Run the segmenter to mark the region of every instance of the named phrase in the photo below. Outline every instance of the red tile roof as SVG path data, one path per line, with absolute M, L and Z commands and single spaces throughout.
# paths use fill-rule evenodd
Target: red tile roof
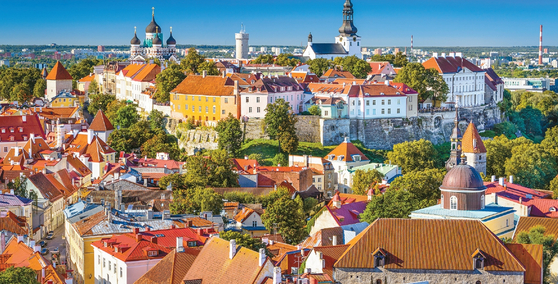
M 344 235 L 343 228 L 339 227 L 334 227 L 330 228 L 325 228 L 318 231 L 312 236 L 308 237 L 301 245 L 302 247 L 307 248 L 312 248 L 318 246 L 329 246 L 333 245 L 333 236 L 337 236 L 337 240 L 338 244 L 342 243 Z
M 505 186 L 501 186 L 498 181 L 495 182 L 484 182 L 484 184 L 487 188 L 486 190 L 486 194 L 491 194 L 496 193 L 499 197 L 503 197 L 516 202 L 519 203 L 520 198 L 523 203 L 528 202 L 533 199 L 541 199 L 548 198 L 549 194 L 545 192 L 532 189 L 517 184 L 506 182 Z
M 44 198 L 48 199 L 53 202 L 63 197 L 62 193 L 58 189 L 47 177 L 46 175 L 40 172 L 28 177 L 28 179 L 41 193 Z
M 313 250 L 318 253 L 321 253 L 324 260 L 325 264 L 323 268 L 323 272 L 333 279 L 333 267 L 335 263 L 342 256 L 344 252 L 348 249 L 349 245 L 338 245 L 336 246 L 322 246 L 314 247 Z
M 369 62 L 370 68 L 371 66 L 371 71 L 367 74 L 372 75 L 381 74 L 384 69 L 387 68 L 394 70 L 393 69 L 393 68 L 389 62 L 385 61 L 383 62 Z M 394 71 L 393 74 L 395 73 Z
M 57 62 L 46 78 L 46 80 L 72 80 L 73 78 L 59 61 L 57 61 Z
M 351 142 L 345 141 L 339 145 L 333 150 L 325 157 L 323 158 L 330 160 L 331 155 L 334 155 L 333 159 L 338 161 L 340 156 L 343 156 L 342 161 L 347 162 L 353 162 L 353 156 L 358 155 L 360 156 L 362 161 L 368 161 L 369 159 L 355 146 Z
M 537 217 L 558 218 L 558 200 L 552 199 L 532 199 L 524 204 L 530 206 L 531 210 L 530 211 L 529 216 Z
M 154 80 L 159 73 L 161 73 L 161 69 L 159 65 L 155 64 L 145 64 L 141 70 L 136 74 L 132 77 L 132 80 L 142 82 L 150 82 Z
M 40 121 L 37 115 L 24 115 L 22 116 L 0 116 L 0 142 L 11 141 L 25 142 L 29 139 L 31 134 L 33 134 L 37 137 L 45 137 L 44 131 Z
M 245 221 L 248 217 L 254 213 L 255 213 L 255 211 L 247 207 L 245 207 L 241 210 L 243 211 L 238 212 L 236 216 L 234 216 L 234 220 L 241 223 Z
M 347 71 L 341 71 L 333 69 L 330 69 L 324 73 L 322 77 L 332 77 L 353 78 L 357 78 L 349 72 Z
M 369 85 L 360 85 L 357 93 L 349 94 L 349 97 L 406 97 L 406 94 L 400 91 L 396 88 L 392 86 L 383 84 L 371 84 Z
M 440 73 L 459 73 L 462 69 L 466 68 L 473 72 L 484 72 L 484 70 L 480 68 L 466 59 L 459 57 L 452 57 L 449 56 L 445 57 L 433 57 L 422 64 L 426 69 L 430 69 L 434 68 Z
M 368 200 L 368 196 L 366 195 L 349 194 L 337 192 L 336 193 L 333 198 L 337 197 L 338 197 L 341 202 L 342 205 L 357 202 L 367 202 Z M 331 207 L 333 204 L 333 199 L 327 204 Z
M 113 126 L 102 110 L 99 109 L 89 128 L 90 129 L 94 131 L 105 132 L 105 131 L 114 130 Z
M 0 211 L 0 231 L 5 231 L 10 232 L 14 234 L 21 235 L 28 235 L 28 225 L 25 219 L 19 217 L 10 211 L 5 211 Z M 0 194 L 0 201 L 2 197 Z
M 245 159 L 239 159 L 233 158 L 232 161 L 235 167 L 236 167 L 236 171 L 240 172 L 243 171 L 249 171 L 259 166 L 257 160 Z
M 90 82 L 94 80 L 95 80 L 95 74 L 92 74 L 88 75 L 79 80 L 79 82 Z
M 517 241 L 517 236 L 522 232 L 529 232 L 531 228 L 537 226 L 541 226 L 546 229 L 544 235 L 547 236 L 552 235 L 556 238 L 558 235 L 558 219 L 554 218 L 530 217 L 520 217 L 515 230 L 513 237 L 514 241 Z
M 474 123 L 470 122 L 464 134 L 463 133 L 462 144 L 462 151 L 465 153 L 485 153 L 487 152 L 483 142 Z M 474 140 L 476 140 L 476 147 L 474 147 Z
M 405 84 L 403 83 L 390 82 L 390 86 L 391 85 L 401 92 L 407 95 L 412 94 L 417 94 L 419 93 Z
M 374 257 L 371 252 L 380 249 L 386 252 L 387 256 L 384 268 L 389 269 L 401 269 L 452 270 L 469 271 L 473 270 L 472 254 L 477 250 L 482 251 L 487 258 L 484 263 L 484 271 L 498 271 L 525 272 L 525 268 L 504 245 L 482 222 L 475 220 L 439 220 L 417 219 L 378 219 L 362 232 L 349 242 L 350 246 L 335 264 L 335 268 L 345 268 L 368 269 L 373 268 Z
M 179 170 L 184 163 L 185 162 L 180 162 L 173 160 L 152 159 L 148 158 L 142 158 L 138 160 L 138 164 L 143 165 L 141 166 L 162 168 L 164 167 L 170 170 Z

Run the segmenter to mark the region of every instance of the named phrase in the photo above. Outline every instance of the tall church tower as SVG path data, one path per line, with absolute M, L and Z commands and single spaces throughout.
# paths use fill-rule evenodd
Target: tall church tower
M 463 146 L 462 151 L 467 159 L 467 164 L 473 167 L 480 173 L 486 174 L 487 151 L 481 138 L 476 127 L 473 122 L 470 122 L 463 136 L 462 143 Z
M 456 112 L 454 122 L 455 124 L 450 138 L 451 146 L 451 152 L 449 160 L 446 163 L 446 168 L 448 171 L 461 163 L 462 147 L 462 135 L 458 125 L 459 123 L 458 111 L 458 107 L 456 107 Z
M 335 38 L 335 42 L 343 45 L 344 49 L 348 52 L 348 56 L 357 56 L 358 58 L 362 58 L 361 49 L 360 42 L 361 44 L 361 37 L 357 35 L 358 29 L 354 25 L 353 20 L 353 16 L 354 12 L 353 7 L 351 0 L 346 0 L 343 11 L 343 23 L 339 30 L 340 35 Z
M 245 28 L 242 24 L 240 32 L 235 34 L 236 46 L 236 59 L 247 59 L 248 57 L 249 46 L 248 42 L 249 38 L 249 34 L 245 32 Z

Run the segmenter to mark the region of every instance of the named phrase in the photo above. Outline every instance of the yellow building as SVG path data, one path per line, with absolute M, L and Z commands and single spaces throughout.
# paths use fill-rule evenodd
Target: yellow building
M 179 84 L 171 93 L 170 101 L 171 107 L 171 113 L 174 118 L 183 119 L 194 118 L 196 122 L 206 125 L 215 126 L 218 121 L 225 118 L 230 114 L 237 118 L 240 118 L 240 97 L 239 93 L 238 82 L 226 77 L 216 76 L 190 75 Z
M 66 91 L 62 91 L 56 96 L 51 100 L 50 105 L 52 107 L 74 107 L 78 105 L 79 105 L 79 100 L 77 97 Z

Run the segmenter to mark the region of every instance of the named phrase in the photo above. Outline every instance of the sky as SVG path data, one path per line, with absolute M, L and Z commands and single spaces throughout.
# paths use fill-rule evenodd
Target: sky
M 342 11 L 344 0 L 243 0 L 204 0 L 200 1 L 186 0 L 132 1 L 110 0 L 59 0 L 39 1 L 19 0 L 15 1 L 1 0 L 3 13 L 0 23 L 1 35 L 0 44 L 45 44 L 56 43 L 60 45 L 129 45 L 136 25 L 139 39 L 145 38 L 145 27 L 151 22 L 151 8 L 155 6 L 155 18 L 167 39 L 171 25 L 178 44 L 213 45 L 234 45 L 234 35 L 244 23 L 252 45 L 306 45 L 308 33 L 312 31 L 314 42 L 332 42 L 342 23 Z M 401 0 L 387 1 L 353 0 L 355 25 L 361 38 L 363 46 L 410 46 L 410 37 L 414 34 L 414 46 L 537 46 L 539 37 L 539 25 L 544 25 L 544 46 L 558 46 L 558 22 L 555 17 L 558 9 L 558 0 L 540 0 L 536 3 L 524 0 L 445 0 Z

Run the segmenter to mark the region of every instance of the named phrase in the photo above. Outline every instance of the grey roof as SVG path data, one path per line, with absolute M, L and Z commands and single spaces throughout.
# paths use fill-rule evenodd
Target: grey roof
M 26 198 L 11 194 L 0 194 L 0 208 L 5 206 L 9 207 L 10 206 L 24 206 L 28 205 L 32 203 L 32 200 Z
M 310 46 L 316 55 L 317 54 L 348 54 L 341 44 L 333 43 L 314 43 Z
M 485 206 L 485 209 L 479 210 L 457 210 L 443 209 L 440 204 L 413 211 L 411 214 L 413 216 L 421 215 L 425 215 L 438 216 L 438 218 L 450 217 L 450 218 L 473 219 L 478 219 L 482 221 L 491 217 L 505 213 L 512 213 L 516 211 L 510 207 L 504 207 L 494 203 L 490 203 Z
M 84 201 L 78 201 L 78 202 L 67 207 L 63 212 L 68 222 L 73 223 L 93 215 L 104 210 L 100 204 L 93 204 L 89 203 L 89 204 Z
M 158 219 L 147 220 L 139 221 L 132 220 L 127 214 L 123 214 L 119 211 L 113 209 L 110 214 L 112 215 L 112 220 L 110 221 L 106 218 L 102 220 L 95 225 L 91 229 L 91 235 L 117 234 L 128 233 L 132 232 L 134 228 L 144 229 L 148 227 L 152 230 L 157 230 L 170 229 L 174 225 L 174 221 L 169 219 L 164 220 Z M 120 213 L 117 217 L 115 214 L 116 212 Z

